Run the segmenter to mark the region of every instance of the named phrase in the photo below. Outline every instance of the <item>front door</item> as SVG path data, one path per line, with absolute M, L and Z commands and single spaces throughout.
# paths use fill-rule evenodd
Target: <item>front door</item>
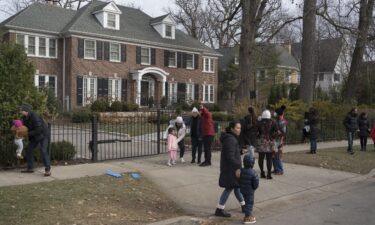
M 143 81 L 142 79 L 141 84 L 141 106 L 148 106 L 149 94 L 149 81 Z

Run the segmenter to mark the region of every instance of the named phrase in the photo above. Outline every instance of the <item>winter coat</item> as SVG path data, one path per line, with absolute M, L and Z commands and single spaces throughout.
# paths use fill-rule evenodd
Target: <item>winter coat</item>
M 263 120 L 259 121 L 257 126 L 258 128 L 258 136 L 257 141 L 256 152 L 266 153 L 270 153 L 274 151 L 275 151 L 274 140 L 274 133 L 276 130 L 275 123 L 273 120 L 269 119 L 261 119 Z
M 186 134 L 186 127 L 184 123 L 181 125 L 183 126 L 178 129 L 175 122 L 172 122 L 168 127 L 165 132 L 164 137 L 167 137 L 168 135 L 168 130 L 169 128 L 173 128 L 176 129 L 177 133 L 177 143 L 178 143 L 182 140 L 183 140 Z
M 374 142 L 375 144 L 375 124 L 372 128 L 371 133 L 370 131 L 370 136 Z
M 48 126 L 45 122 L 41 117 L 41 116 L 34 112 L 29 112 L 27 116 L 23 118 L 23 124 L 28 128 L 28 132 L 29 140 L 32 142 L 36 141 L 37 142 L 43 140 L 44 138 L 48 138 L 49 134 Z
M 359 117 L 358 120 L 359 136 L 362 137 L 367 137 L 369 134 L 370 125 L 368 119 L 363 117 Z
M 178 147 L 177 142 L 178 144 L 177 140 L 176 136 L 175 136 L 172 134 L 168 134 L 167 142 L 168 148 L 168 152 L 171 151 L 177 151 Z
M 345 118 L 343 122 L 343 123 L 345 127 L 347 132 L 354 132 L 358 130 L 358 122 L 357 115 L 353 115 L 353 114 L 349 112 Z
M 25 139 L 28 135 L 28 130 L 26 126 L 17 127 L 17 128 L 14 126 L 12 126 L 11 129 L 15 137 L 15 139 Z
M 203 107 L 201 110 L 201 117 L 202 135 L 205 136 L 214 136 L 215 134 L 214 124 L 213 122 L 212 115 L 207 109 Z
M 243 147 L 249 145 L 256 146 L 257 126 L 256 128 L 257 122 L 258 121 L 253 121 L 253 117 L 250 115 L 248 115 L 244 117 L 244 118 L 241 122 L 241 128 L 242 128 L 240 137 L 240 141 L 241 147 Z
M 240 149 L 239 147 L 238 138 L 230 132 L 228 133 L 222 133 L 220 138 L 222 150 L 221 148 L 220 171 L 219 186 L 225 188 L 234 188 L 239 187 L 239 180 L 235 175 L 235 171 L 242 168 L 241 161 Z
M 193 138 L 202 138 L 202 134 L 201 117 L 199 116 L 195 117 L 191 117 L 190 122 L 190 136 Z
M 319 121 L 319 117 L 310 113 L 309 114 L 309 115 L 306 122 L 306 125 L 308 125 L 310 129 L 309 130 L 308 134 L 310 139 L 317 139 L 318 137 L 319 128 L 318 127 Z
M 243 195 L 252 195 L 258 187 L 259 185 L 259 178 L 257 174 L 253 168 L 254 164 L 254 162 L 251 156 L 247 154 L 246 154 L 243 160 L 244 168 L 241 169 L 240 178 L 240 190 Z

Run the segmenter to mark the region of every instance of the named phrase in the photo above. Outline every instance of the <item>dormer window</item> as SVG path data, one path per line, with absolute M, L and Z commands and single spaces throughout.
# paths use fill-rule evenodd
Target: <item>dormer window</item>
M 114 28 L 118 27 L 116 25 L 116 15 L 112 13 L 108 13 L 107 20 L 107 26 L 110 28 L 116 29 Z
M 166 37 L 170 37 L 171 39 L 172 35 L 172 26 L 170 25 L 165 25 L 165 35 Z
M 171 39 L 175 39 L 175 30 L 176 24 L 175 22 L 169 14 L 154 18 L 151 20 L 151 24 L 158 33 L 164 38 Z

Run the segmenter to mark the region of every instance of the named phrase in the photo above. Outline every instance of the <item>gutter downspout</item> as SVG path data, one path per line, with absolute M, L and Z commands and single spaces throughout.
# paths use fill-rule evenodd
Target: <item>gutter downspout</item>
M 65 66 L 66 64 L 66 54 L 65 47 L 66 49 L 65 37 L 63 37 L 63 64 L 62 62 L 63 66 L 62 70 L 63 76 L 63 91 L 62 89 L 63 95 L 63 111 L 67 110 L 66 100 L 65 91 L 66 74 Z

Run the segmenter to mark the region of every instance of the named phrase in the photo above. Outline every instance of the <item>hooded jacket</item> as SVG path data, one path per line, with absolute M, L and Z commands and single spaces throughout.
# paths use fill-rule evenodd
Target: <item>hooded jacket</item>
M 345 118 L 343 122 L 343 123 L 345 127 L 347 132 L 353 132 L 357 131 L 358 127 L 358 122 L 357 115 L 353 115 L 353 113 L 349 112 Z
M 240 182 L 240 189 L 242 194 L 245 195 L 249 195 L 253 194 L 256 189 L 258 188 L 259 184 L 259 178 L 257 174 L 253 168 L 254 164 L 254 161 L 250 154 L 246 154 L 243 160 L 244 166 L 245 167 L 241 169 Z
M 359 117 L 358 120 L 359 136 L 363 137 L 367 137 L 369 134 L 370 125 L 369 120 L 365 117 Z
M 234 188 L 239 187 L 239 182 L 235 175 L 235 171 L 241 168 L 241 159 L 240 150 L 239 146 L 238 139 L 235 135 L 230 132 L 228 133 L 222 133 L 220 138 L 222 150 L 221 148 L 220 171 L 219 186 L 225 188 Z
M 35 141 L 40 141 L 45 138 L 48 138 L 49 134 L 48 126 L 47 125 L 41 117 L 37 113 L 33 112 L 29 112 L 27 116 L 23 118 L 23 123 L 28 129 L 28 134 L 30 142 Z

